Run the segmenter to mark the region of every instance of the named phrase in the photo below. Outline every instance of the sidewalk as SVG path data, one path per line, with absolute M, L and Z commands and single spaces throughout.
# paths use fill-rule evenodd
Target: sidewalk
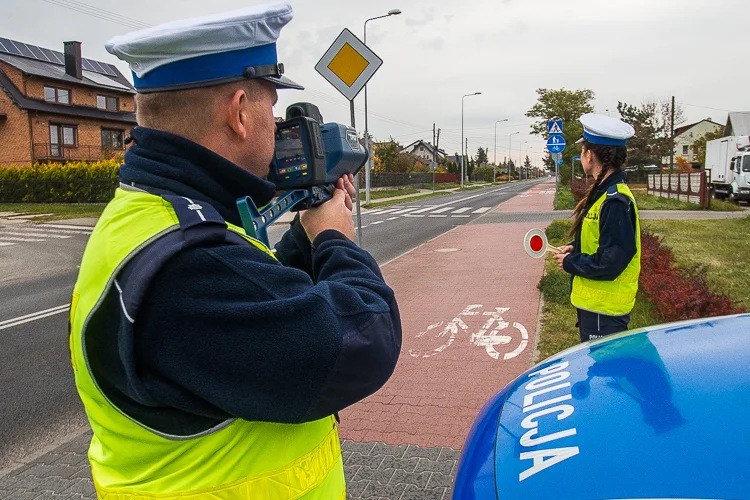
M 392 379 L 377 394 L 341 412 L 341 434 L 349 498 L 428 499 L 449 499 L 460 452 L 475 417 L 489 398 L 531 365 L 536 340 L 539 293 L 536 288 L 543 271 L 544 261 L 529 258 L 523 249 L 523 237 L 530 227 L 545 227 L 549 222 L 494 222 L 492 216 L 549 214 L 554 196 L 549 181 L 504 204 L 472 224 L 461 226 L 382 266 L 385 278 L 395 291 L 401 308 L 404 337 L 401 358 Z M 0 499 L 95 499 L 85 455 L 89 434 L 84 434 L 0 479 Z

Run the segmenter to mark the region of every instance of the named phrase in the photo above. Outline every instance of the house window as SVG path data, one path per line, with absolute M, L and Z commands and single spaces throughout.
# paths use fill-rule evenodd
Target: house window
M 102 149 L 124 149 L 124 140 L 123 142 L 124 130 L 118 130 L 101 128 L 101 133 Z
M 44 99 L 46 102 L 66 104 L 70 104 L 70 90 L 52 87 L 44 86 Z
M 50 124 L 50 156 L 62 156 L 63 148 L 78 148 L 77 125 L 54 124 Z
M 104 110 L 114 111 L 118 111 L 119 107 L 119 98 L 115 97 L 101 95 L 97 95 L 97 108 Z
M 683 150 L 682 154 L 684 155 L 688 155 L 689 153 L 689 146 L 685 145 L 687 146 L 683 146 Z

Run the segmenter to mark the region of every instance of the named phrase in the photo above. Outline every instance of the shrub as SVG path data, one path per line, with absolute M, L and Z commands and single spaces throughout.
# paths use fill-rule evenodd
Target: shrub
M 114 159 L 95 162 L 39 163 L 30 166 L 0 168 L 0 202 L 71 203 L 107 202 L 111 199 L 118 184 L 118 171 L 122 157 Z
M 577 203 L 585 197 L 588 190 L 590 184 L 583 180 L 575 179 L 573 183 L 571 191 L 572 191 L 575 202 Z
M 640 287 L 649 297 L 660 320 L 666 322 L 743 313 L 743 309 L 735 308 L 729 298 L 712 293 L 709 289 L 704 266 L 696 266 L 686 269 L 677 267 L 671 250 L 663 245 L 659 237 L 644 229 L 642 233 L 642 272 L 640 278 Z

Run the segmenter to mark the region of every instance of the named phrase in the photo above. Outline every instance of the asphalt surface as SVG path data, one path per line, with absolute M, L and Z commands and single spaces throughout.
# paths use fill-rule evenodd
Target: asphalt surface
M 87 427 L 85 415 L 75 390 L 69 357 L 67 327 L 67 311 L 80 260 L 88 237 L 86 230 L 54 225 L 11 224 L 0 221 L 0 367 L 0 385 L 3 395 L 0 404 L 0 471 L 10 469 L 41 453 L 69 440 Z M 399 204 L 362 213 L 363 245 L 381 265 L 458 226 L 473 222 L 492 211 L 497 205 L 527 190 L 538 182 L 532 180 L 505 186 L 499 186 Z M 272 246 L 287 228 L 280 225 L 270 228 L 269 235 Z

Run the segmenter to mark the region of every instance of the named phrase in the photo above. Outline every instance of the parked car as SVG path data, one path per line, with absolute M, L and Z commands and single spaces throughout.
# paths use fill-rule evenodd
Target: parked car
M 650 327 L 583 344 L 552 357 L 517 378 L 486 404 L 475 422 L 461 456 L 454 488 L 455 499 L 557 499 L 750 498 L 750 331 L 750 314 Z

